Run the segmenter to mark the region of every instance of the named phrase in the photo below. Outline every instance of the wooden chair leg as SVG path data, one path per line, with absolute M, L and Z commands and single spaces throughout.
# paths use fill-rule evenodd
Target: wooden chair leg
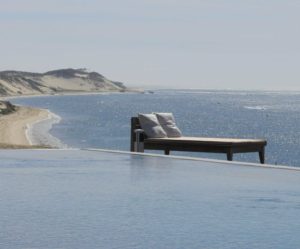
M 265 163 L 265 150 L 263 147 L 263 149 L 259 151 L 259 153 L 260 163 L 263 164 Z
M 170 154 L 170 150 L 169 149 L 165 149 L 164 151 L 165 155 L 169 155 Z

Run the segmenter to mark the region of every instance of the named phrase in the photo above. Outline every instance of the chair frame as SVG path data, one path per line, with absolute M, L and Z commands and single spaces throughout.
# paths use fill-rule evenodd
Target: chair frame
M 253 142 L 248 142 L 242 138 L 237 142 L 233 142 L 229 140 L 225 141 L 222 139 L 211 142 L 203 141 L 199 136 L 199 140 L 195 141 L 184 141 L 180 140 L 176 141 L 176 139 L 169 140 L 157 139 L 151 139 L 147 138 L 146 134 L 142 133 L 136 133 L 135 131 L 138 129 L 142 129 L 140 125 L 138 117 L 131 117 L 131 134 L 130 151 L 135 152 L 135 147 L 134 145 L 137 140 L 137 134 L 139 134 L 139 141 L 144 142 L 144 149 L 151 150 L 163 150 L 165 155 L 169 155 L 171 151 L 185 151 L 194 152 L 217 153 L 222 153 L 226 154 L 228 161 L 232 161 L 234 153 L 241 153 L 258 152 L 259 154 L 260 163 L 263 164 L 265 163 L 265 146 L 267 145 L 267 141 L 263 139 L 258 139 Z

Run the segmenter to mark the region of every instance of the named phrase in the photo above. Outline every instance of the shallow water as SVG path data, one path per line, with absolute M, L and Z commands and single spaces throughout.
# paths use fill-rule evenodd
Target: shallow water
M 130 118 L 138 113 L 161 112 L 174 112 L 177 123 L 184 135 L 193 135 L 219 137 L 264 138 L 269 142 L 266 148 L 266 163 L 287 165 L 300 166 L 300 93 L 251 92 L 209 91 L 165 91 L 157 91 L 153 94 L 113 94 L 70 96 L 57 96 L 26 98 L 14 99 L 14 103 L 46 108 L 59 115 L 62 119 L 60 123 L 53 126 L 51 134 L 69 146 L 83 148 L 90 147 L 129 150 L 130 134 Z M 234 160 L 258 162 L 258 153 L 235 155 Z M 173 154 L 225 159 L 225 155 L 215 154 L 193 153 L 174 153 Z

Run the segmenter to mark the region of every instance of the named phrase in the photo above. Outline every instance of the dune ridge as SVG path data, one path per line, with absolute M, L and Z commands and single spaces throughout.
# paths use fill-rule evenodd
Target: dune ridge
M 123 92 L 128 90 L 122 82 L 112 81 L 97 72 L 89 72 L 85 69 L 74 69 L 70 68 L 68 69 L 63 69 L 55 70 L 43 73 L 37 73 L 17 71 L 4 71 L 0 72 L 0 96 L 13 96 L 32 95 L 55 94 L 73 92 Z

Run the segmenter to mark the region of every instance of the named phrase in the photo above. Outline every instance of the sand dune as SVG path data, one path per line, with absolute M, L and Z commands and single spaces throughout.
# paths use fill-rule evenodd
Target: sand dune
M 17 71 L 4 71 L 0 72 L 0 96 L 16 96 L 29 95 L 52 94 L 56 94 L 72 92 L 121 92 L 127 90 L 123 83 L 109 80 L 102 75 L 96 72 L 89 72 L 84 69 L 61 69 L 42 73 L 37 73 Z

